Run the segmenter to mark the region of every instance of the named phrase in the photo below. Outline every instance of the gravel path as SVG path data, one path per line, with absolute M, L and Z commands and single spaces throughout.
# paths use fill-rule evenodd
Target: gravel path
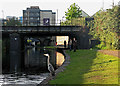
M 119 57 L 120 59 L 120 50 L 98 50 L 98 51 L 107 55 L 113 55 L 111 56 Z

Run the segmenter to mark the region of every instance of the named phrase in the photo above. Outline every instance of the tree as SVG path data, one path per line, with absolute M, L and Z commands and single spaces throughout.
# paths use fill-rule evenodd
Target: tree
M 120 29 L 119 27 L 120 23 L 119 25 L 120 19 L 119 21 L 120 15 L 119 11 L 120 9 L 118 6 L 114 6 L 112 9 L 108 9 L 107 11 L 100 10 L 100 11 L 95 14 L 97 15 L 94 15 L 94 19 L 93 24 L 90 28 L 90 35 L 92 35 L 94 39 L 96 39 L 100 40 L 101 43 L 100 44 L 98 47 L 100 48 L 111 49 L 120 49 L 119 46 L 120 48 L 119 42 L 120 38 L 119 40 Z
M 17 19 L 16 20 L 13 16 L 13 18 L 9 19 L 6 24 L 6 26 L 22 26 L 21 22 Z
M 82 13 L 82 11 L 81 11 L 79 6 L 74 3 L 71 5 L 69 6 L 71 7 L 69 7 L 67 12 L 65 12 L 66 18 L 66 19 L 71 20 L 72 18 L 76 18 L 81 17 Z

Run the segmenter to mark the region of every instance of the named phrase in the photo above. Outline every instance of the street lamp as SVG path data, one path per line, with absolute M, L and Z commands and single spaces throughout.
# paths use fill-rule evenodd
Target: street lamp
M 65 16 L 63 16 L 62 19 L 63 22 L 65 17 Z

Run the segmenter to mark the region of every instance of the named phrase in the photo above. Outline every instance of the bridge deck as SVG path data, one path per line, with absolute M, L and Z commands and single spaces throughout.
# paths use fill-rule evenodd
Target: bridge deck
M 21 33 L 25 33 L 38 32 L 76 32 L 80 31 L 82 27 L 80 26 L 2 26 L 2 29 L 0 31 L 2 31 L 4 33 L 14 33 L 12 32 Z

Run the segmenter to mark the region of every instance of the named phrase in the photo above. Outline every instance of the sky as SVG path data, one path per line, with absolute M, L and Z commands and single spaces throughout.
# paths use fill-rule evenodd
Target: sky
M 27 7 L 34 6 L 40 6 L 38 7 L 42 10 L 52 10 L 52 11 L 57 13 L 57 8 L 58 10 L 58 19 L 61 20 L 64 15 L 65 17 L 65 10 L 66 12 L 68 7 L 69 8 L 71 4 L 76 3 L 78 6 L 79 4 L 79 7 L 89 15 L 91 16 L 101 9 L 103 6 L 103 1 L 104 1 L 104 9 L 107 9 L 112 7 L 112 2 L 114 1 L 115 5 L 117 5 L 120 0 L 5 0 L 0 0 L 0 18 L 4 18 L 2 17 L 6 18 L 6 16 L 14 16 L 18 17 L 23 15 L 23 9 L 24 11 Z

